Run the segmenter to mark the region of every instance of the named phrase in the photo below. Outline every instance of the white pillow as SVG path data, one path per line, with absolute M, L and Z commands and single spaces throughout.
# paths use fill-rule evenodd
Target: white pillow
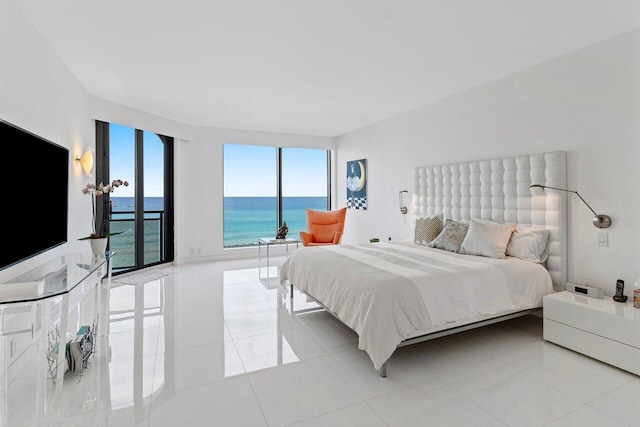
M 549 229 L 537 228 L 518 227 L 512 236 L 506 251 L 506 255 L 538 263 L 544 263 L 548 257 L 549 251 L 549 241 L 550 233 Z
M 504 259 L 507 248 L 513 232 L 516 226 L 496 223 L 492 224 L 478 219 L 472 219 L 470 223 L 468 231 L 461 245 L 460 253 L 489 257 L 499 259 Z

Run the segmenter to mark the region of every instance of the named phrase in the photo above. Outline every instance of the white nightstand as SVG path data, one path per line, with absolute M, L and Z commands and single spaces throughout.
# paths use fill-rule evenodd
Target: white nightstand
M 640 376 L 640 309 L 634 307 L 631 301 L 624 303 L 615 302 L 611 297 L 606 296 L 601 299 L 591 298 L 564 291 L 543 297 L 544 339 L 602 361 Z

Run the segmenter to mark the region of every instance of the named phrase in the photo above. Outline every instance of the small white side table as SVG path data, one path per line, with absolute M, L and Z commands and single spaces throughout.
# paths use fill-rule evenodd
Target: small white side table
M 277 271 L 274 276 L 270 276 L 270 246 L 275 245 L 285 245 L 285 255 L 288 256 L 289 246 L 295 244 L 297 249 L 299 247 L 300 241 L 294 238 L 277 239 L 268 237 L 263 237 L 259 239 L 259 281 L 269 289 L 276 287 L 278 283 L 278 276 Z M 262 264 L 262 247 L 266 246 L 266 275 L 264 278 L 261 271 L 263 271 Z
M 543 303 L 544 330 L 543 335 L 544 339 L 594 358 L 640 376 L 640 309 L 634 308 L 631 300 L 624 303 L 616 302 L 609 296 L 604 296 L 601 300 L 564 291 L 544 296 Z

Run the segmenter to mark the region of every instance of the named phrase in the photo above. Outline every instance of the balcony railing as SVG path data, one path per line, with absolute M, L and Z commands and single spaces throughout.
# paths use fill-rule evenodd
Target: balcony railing
M 123 231 L 124 233 L 112 236 L 109 240 L 110 250 L 115 251 L 117 255 L 113 259 L 113 266 L 114 272 L 127 270 L 135 268 L 135 219 L 134 211 L 116 211 L 112 213 L 110 221 L 110 231 L 113 232 Z M 163 233 L 164 215 L 164 211 L 144 211 L 144 265 L 147 265 L 159 262 L 164 259 L 165 249 L 165 242 Z

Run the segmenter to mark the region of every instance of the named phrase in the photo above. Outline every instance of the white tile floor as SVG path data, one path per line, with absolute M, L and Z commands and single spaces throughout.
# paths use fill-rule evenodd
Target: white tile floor
M 390 426 L 640 426 L 640 378 L 542 340 L 542 320 L 534 315 L 397 350 L 388 363 L 388 378 L 380 378 L 365 353 L 357 349 L 357 336 L 324 311 L 295 316 L 289 312 L 289 298 L 277 289 L 267 289 L 258 279 L 257 260 L 245 260 L 187 265 L 173 268 L 171 275 L 143 284 L 119 284 L 116 276 L 110 294 L 111 331 L 98 342 L 98 352 L 83 375 L 65 381 L 65 404 L 50 425 L 68 426 Z M 296 304 L 303 303 L 303 296 L 296 294 Z M 7 404 L 22 405 L 20 401 L 10 399 Z

